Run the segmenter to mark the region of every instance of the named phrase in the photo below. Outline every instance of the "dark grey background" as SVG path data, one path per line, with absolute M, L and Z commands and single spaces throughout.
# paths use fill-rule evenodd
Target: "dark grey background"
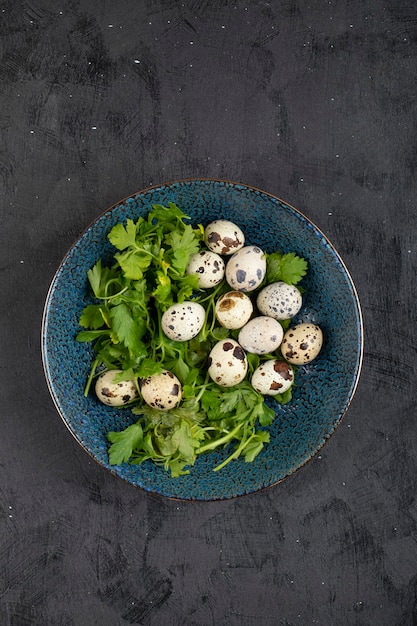
M 3 0 L 0 4 L 1 42 L 0 248 L 1 338 L 1 448 L 0 623 L 10 626 L 240 625 L 409 626 L 417 623 L 417 485 L 416 334 L 417 6 L 414 0 L 284 0 L 280 1 L 174 0 Z M 365 321 L 365 361 L 358 390 L 344 421 L 319 456 L 277 487 L 232 501 L 209 503 L 175 502 L 139 491 L 103 471 L 74 441 L 57 414 L 46 387 L 40 353 L 40 326 L 47 289 L 61 258 L 82 230 L 108 206 L 148 185 L 191 176 L 225 178 L 253 185 L 279 196 L 308 215 L 331 239 L 349 268 L 360 295 Z

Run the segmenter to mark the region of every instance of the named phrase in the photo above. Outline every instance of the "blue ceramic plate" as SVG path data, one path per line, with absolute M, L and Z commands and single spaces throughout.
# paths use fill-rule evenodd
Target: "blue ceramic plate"
M 281 200 L 255 188 L 223 181 L 198 179 L 170 183 L 150 188 L 130 197 L 106 211 L 88 227 L 65 256 L 52 282 L 46 301 L 42 332 L 42 348 L 45 373 L 53 400 L 64 422 L 81 446 L 106 469 L 135 486 L 169 497 L 184 499 L 209 500 L 224 499 L 251 493 L 281 481 L 303 465 L 317 453 L 337 427 L 349 405 L 357 385 L 362 361 L 363 339 L 362 318 L 356 290 L 344 264 L 334 248 L 320 230 L 298 211 Z M 213 472 L 213 468 L 225 457 L 226 451 L 200 456 L 188 476 L 172 479 L 168 473 L 151 462 L 138 465 L 109 466 L 107 432 L 111 430 L 121 430 L 137 419 L 126 409 L 118 410 L 99 403 L 92 392 L 86 399 L 83 392 L 92 357 L 91 345 L 75 342 L 80 313 L 90 301 L 86 272 L 100 258 L 111 260 L 114 250 L 106 236 L 113 225 L 128 218 L 136 219 L 156 203 L 165 204 L 170 201 L 176 203 L 196 222 L 206 224 L 215 219 L 225 218 L 237 223 L 246 235 L 247 243 L 257 244 L 268 253 L 278 249 L 283 252 L 294 251 L 309 261 L 309 272 L 302 284 L 305 290 L 303 307 L 295 320 L 316 322 L 324 331 L 324 346 L 318 358 L 309 365 L 299 367 L 296 378 L 297 385 L 290 405 L 276 405 L 276 417 L 270 429 L 271 441 L 251 464 L 240 459 L 230 463 L 221 472 Z

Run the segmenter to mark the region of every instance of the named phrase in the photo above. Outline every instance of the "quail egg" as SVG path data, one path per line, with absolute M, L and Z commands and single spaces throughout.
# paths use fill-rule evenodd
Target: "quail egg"
M 256 368 L 251 379 L 251 384 L 255 390 L 264 395 L 274 396 L 285 392 L 292 386 L 294 379 L 294 374 L 290 365 L 286 362 L 275 359 L 266 361 Z
M 300 292 L 295 286 L 279 281 L 268 285 L 261 290 L 257 298 L 257 306 L 260 312 L 278 320 L 288 319 L 294 317 L 299 311 L 302 305 L 302 297 Z
M 238 384 L 245 378 L 248 367 L 247 357 L 242 347 L 234 339 L 226 339 L 220 341 L 214 345 L 209 355 L 208 364 L 208 373 L 212 380 L 220 386 L 225 387 L 231 387 Z
M 266 269 L 266 259 L 263 251 L 258 246 L 245 246 L 231 256 L 226 266 L 226 270 L 225 274 L 227 282 L 231 288 L 238 291 L 249 292 L 254 290 L 259 287 L 265 275 Z
M 317 357 L 322 347 L 323 341 L 323 335 L 322 331 L 317 325 L 308 322 L 299 324 L 291 327 L 286 331 L 281 346 L 281 352 L 285 359 L 290 363 L 299 365 L 306 364 L 310 362 Z
M 282 341 L 284 332 L 280 323 L 271 317 L 265 316 L 259 316 L 254 318 L 241 328 L 238 337 L 238 341 L 245 351 L 256 354 L 263 354 L 270 353 L 278 349 Z
M 182 397 L 182 388 L 179 379 L 171 372 L 164 369 L 161 373 L 152 375 L 141 381 L 141 393 L 144 400 L 148 405 L 155 409 L 162 411 L 170 410 L 178 405 Z
M 225 269 L 225 265 L 223 259 L 216 253 L 209 250 L 204 252 L 204 250 L 191 255 L 188 265 L 186 270 L 187 274 L 196 274 L 198 277 L 198 284 L 200 288 L 205 289 L 213 287 L 220 283 L 224 277 Z
M 182 302 L 184 303 L 171 305 L 162 315 L 161 322 L 162 329 L 167 337 L 175 341 L 188 341 L 197 335 L 200 331 L 204 324 L 205 318 L 205 309 L 201 304 L 191 301 Z
M 242 292 L 236 291 L 231 291 L 220 296 L 215 305 L 215 310 L 216 318 L 223 327 L 230 329 L 239 329 L 247 323 L 253 312 L 253 305 L 251 299 L 247 295 Z
M 215 220 L 205 228 L 205 242 L 208 248 L 214 252 L 223 255 L 230 255 L 232 254 L 244 246 L 245 237 L 241 229 L 231 221 L 225 220 Z
M 134 381 L 130 380 L 114 382 L 115 377 L 123 371 L 119 369 L 105 371 L 98 377 L 95 386 L 95 391 L 98 399 L 106 405 L 115 407 L 124 405 L 139 395 L 136 387 Z

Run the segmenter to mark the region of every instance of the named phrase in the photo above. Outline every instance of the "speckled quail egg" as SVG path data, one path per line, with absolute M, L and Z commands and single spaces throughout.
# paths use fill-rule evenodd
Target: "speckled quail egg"
M 214 252 L 223 255 L 230 255 L 232 254 L 244 246 L 245 238 L 243 232 L 237 225 L 230 221 L 226 220 L 215 220 L 205 228 L 205 242 L 208 248 Z
M 290 327 L 285 334 L 281 346 L 281 352 L 285 359 L 290 363 L 299 365 L 306 364 L 310 362 L 317 357 L 321 349 L 323 342 L 323 334 L 321 329 L 315 324 L 307 322 Z
M 292 318 L 298 313 L 302 305 L 302 297 L 300 292 L 295 286 L 279 281 L 268 285 L 261 290 L 257 298 L 257 306 L 260 312 L 278 320 L 282 320 Z
M 261 364 L 254 372 L 251 379 L 251 384 L 255 390 L 264 395 L 269 395 L 274 396 L 285 392 L 292 386 L 294 379 L 294 374 L 292 368 L 288 363 L 278 360 L 268 360 Z
M 279 348 L 284 334 L 283 328 L 279 322 L 271 317 L 265 316 L 259 316 L 250 320 L 240 331 L 238 337 L 238 341 L 245 351 L 256 354 L 264 354 L 271 353 Z
M 225 265 L 223 259 L 216 253 L 209 250 L 205 251 L 204 250 L 191 255 L 188 265 L 186 270 L 187 274 L 196 274 L 198 277 L 198 284 L 200 288 L 205 289 L 213 287 L 220 283 L 224 277 L 225 269 Z
M 201 304 L 191 301 L 184 301 L 183 303 L 171 305 L 163 314 L 161 320 L 162 329 L 166 336 L 172 340 L 181 342 L 190 340 L 199 333 L 204 324 L 205 318 L 205 309 Z
M 141 381 L 141 393 L 144 400 L 148 405 L 155 409 L 162 411 L 167 411 L 177 406 L 181 400 L 182 396 L 182 388 L 179 379 L 171 372 L 164 369 L 161 373 L 152 375 Z
M 209 355 L 208 364 L 208 373 L 212 380 L 220 386 L 225 387 L 231 387 L 236 385 L 244 379 L 246 375 L 248 367 L 247 357 L 242 347 L 234 339 L 226 339 L 218 342 L 212 349 Z
M 258 246 L 245 246 L 231 256 L 226 266 L 226 270 L 225 274 L 227 282 L 231 288 L 238 291 L 249 292 L 255 290 L 261 283 L 265 275 L 266 269 L 266 259 L 263 251 Z
M 223 327 L 230 329 L 239 329 L 247 323 L 253 312 L 253 305 L 251 299 L 247 295 L 242 292 L 236 291 L 231 291 L 220 296 L 215 305 L 215 310 L 216 318 Z
M 130 380 L 114 382 L 116 375 L 121 374 L 122 370 L 118 369 L 105 371 L 98 377 L 95 386 L 95 391 L 98 399 L 106 405 L 115 407 L 124 405 L 138 396 L 138 392 L 136 387 L 134 381 Z

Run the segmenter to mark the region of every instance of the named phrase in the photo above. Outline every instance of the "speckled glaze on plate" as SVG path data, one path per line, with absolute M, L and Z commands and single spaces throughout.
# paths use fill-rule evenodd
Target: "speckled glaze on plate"
M 53 279 L 46 300 L 42 330 L 42 353 L 46 377 L 53 400 L 62 419 L 81 446 L 106 469 L 137 487 L 172 498 L 201 500 L 205 501 L 230 498 L 254 492 L 279 482 L 302 466 L 317 453 L 339 424 L 350 403 L 358 382 L 362 362 L 363 342 L 362 316 L 356 290 L 343 262 L 324 234 L 301 213 L 283 201 L 265 192 L 242 184 L 206 179 L 194 179 L 164 184 L 147 189 L 130 197 L 103 213 L 87 228 L 65 256 Z M 284 406 L 276 405 L 276 417 L 270 429 L 271 441 L 251 464 L 239 459 L 230 463 L 221 472 L 212 472 L 213 468 L 225 457 L 226 451 L 204 455 L 197 460 L 189 475 L 173 479 L 162 469 L 149 462 L 139 465 L 109 466 L 107 432 L 111 430 L 121 430 L 137 419 L 126 409 L 114 409 L 99 403 L 92 392 L 86 399 L 83 392 L 92 357 L 91 345 L 75 342 L 81 310 L 91 301 L 85 272 L 100 258 L 110 262 L 114 251 L 106 236 L 114 224 L 127 218 L 136 219 L 147 212 L 153 203 L 165 204 L 170 201 L 177 203 L 191 218 L 193 222 L 206 224 L 215 219 L 224 218 L 236 222 L 246 235 L 247 243 L 257 244 L 269 253 L 279 248 L 282 252 L 293 251 L 308 260 L 309 272 L 302 284 L 305 290 L 303 307 L 294 321 L 310 321 L 318 324 L 324 332 L 324 346 L 318 358 L 310 364 L 298 368 L 292 403 Z

